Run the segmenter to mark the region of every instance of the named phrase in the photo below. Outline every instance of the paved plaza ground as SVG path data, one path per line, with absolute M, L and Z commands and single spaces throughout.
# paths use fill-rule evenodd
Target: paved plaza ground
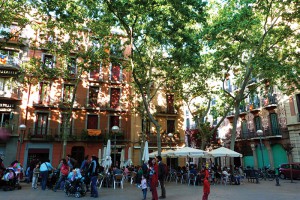
M 212 185 L 209 200 L 276 200 L 295 200 L 300 198 L 300 181 L 296 180 L 292 184 L 290 180 L 280 180 L 280 186 L 275 186 L 275 181 L 262 181 L 258 184 L 245 181 L 242 185 Z M 22 190 L 7 191 L 7 192 L 0 190 L 0 194 L 1 200 L 48 200 L 73 199 L 77 199 L 74 197 L 68 197 L 61 191 L 54 192 L 50 190 L 43 191 L 39 189 L 35 190 L 32 189 L 30 184 L 22 183 Z M 99 189 L 99 199 L 106 200 L 142 200 L 142 191 L 134 185 L 126 182 L 124 185 L 124 189 L 118 188 L 115 189 L 111 188 L 103 188 Z M 202 200 L 202 186 L 189 186 L 186 184 L 177 184 L 172 182 L 170 183 L 166 183 L 167 197 L 166 199 L 175 200 Z M 82 199 L 94 199 L 96 198 L 91 198 L 89 193 L 84 197 L 79 198 Z M 151 200 L 151 194 L 148 189 L 147 200 Z M 160 195 L 160 190 L 157 191 Z

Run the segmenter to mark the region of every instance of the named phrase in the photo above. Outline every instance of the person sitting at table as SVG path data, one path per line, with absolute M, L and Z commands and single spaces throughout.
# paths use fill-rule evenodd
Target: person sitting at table
M 122 174 L 123 174 L 123 171 L 115 166 L 113 168 L 113 175 Z
M 234 167 L 236 168 L 234 169 L 232 178 L 234 183 L 236 184 L 234 185 L 240 185 L 240 181 L 241 177 L 238 167 Z
M 230 173 L 228 173 L 228 171 L 227 167 L 224 167 L 222 172 L 222 176 L 223 176 L 221 181 L 226 181 L 225 183 L 225 185 L 227 181 L 230 177 Z

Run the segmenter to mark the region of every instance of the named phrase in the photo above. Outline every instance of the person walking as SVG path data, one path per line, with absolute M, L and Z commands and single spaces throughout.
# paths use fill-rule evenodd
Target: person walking
M 151 163 L 152 163 L 151 167 L 150 168 L 149 175 L 150 185 L 150 189 L 152 193 L 152 200 L 158 200 L 157 185 L 158 187 L 158 165 L 156 163 L 156 159 L 152 159 Z
M 67 179 L 69 172 L 69 167 L 67 163 L 66 159 L 61 159 L 61 162 L 62 164 L 60 168 L 60 173 L 59 180 L 57 181 L 55 186 L 53 190 L 55 193 L 60 187 L 61 183 Z
M 165 180 L 166 172 L 166 167 L 164 163 L 162 162 L 162 158 L 161 156 L 157 156 L 156 158 L 158 161 L 158 179 L 160 183 L 161 187 L 161 196 L 158 198 L 161 199 L 167 198 L 166 197 Z
M 54 169 L 51 164 L 49 159 L 47 159 L 45 163 L 44 161 L 40 166 L 41 182 L 41 184 L 42 190 L 46 190 L 47 180 L 48 180 L 49 172 L 51 172 L 53 169 L 54 171 Z
M 208 197 L 210 193 L 210 184 L 208 180 L 208 177 L 206 176 L 204 177 L 203 186 L 203 193 L 202 200 L 208 200 Z
M 88 174 L 91 178 L 91 197 L 98 198 L 98 192 L 96 182 L 97 184 L 98 173 L 100 166 L 99 161 L 98 163 L 98 158 L 96 156 L 92 156 L 91 158 L 91 162 L 88 170 Z

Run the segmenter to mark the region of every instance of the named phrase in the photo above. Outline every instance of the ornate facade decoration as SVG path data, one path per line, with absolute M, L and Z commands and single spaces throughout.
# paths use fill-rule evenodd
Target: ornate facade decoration
M 260 113 L 259 114 L 261 117 L 262 122 L 262 126 L 264 130 L 268 129 L 269 125 L 269 113 L 266 109 L 262 109 Z

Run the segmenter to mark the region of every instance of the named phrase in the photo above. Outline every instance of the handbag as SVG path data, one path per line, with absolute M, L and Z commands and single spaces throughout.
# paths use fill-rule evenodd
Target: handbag
M 45 164 L 47 168 L 49 173 L 53 172 L 52 171 L 51 168 L 50 170 L 46 162 L 43 163 Z

